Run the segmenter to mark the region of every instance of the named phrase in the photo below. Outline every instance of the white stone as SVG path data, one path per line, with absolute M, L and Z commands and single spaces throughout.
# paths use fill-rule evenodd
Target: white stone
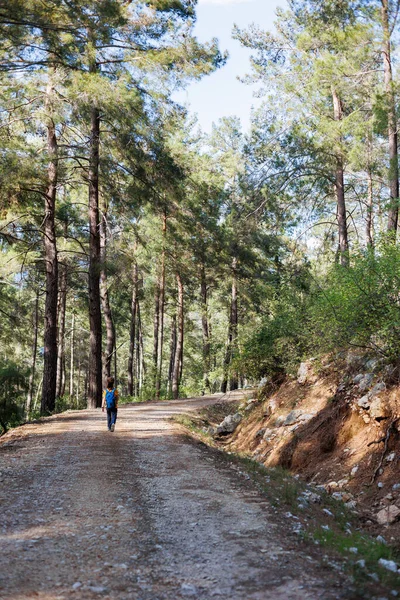
M 366 362 L 365 367 L 367 370 L 374 371 L 379 365 L 382 361 L 381 360 L 376 358 L 372 358 Z
M 333 481 L 329 482 L 326 486 L 327 488 L 334 489 L 338 487 L 339 487 L 337 482 Z
M 322 499 L 320 495 L 314 492 L 309 491 L 306 491 L 302 492 L 302 494 L 306 499 L 306 500 L 311 502 L 317 504 L 321 503 Z
M 397 520 L 400 515 L 400 509 L 395 505 L 390 505 L 384 508 L 377 513 L 376 517 L 378 524 L 383 525 L 387 525 L 393 523 Z
M 283 424 L 285 426 L 293 425 L 294 424 L 299 421 L 301 416 L 304 413 L 300 410 L 292 410 L 287 416 Z
M 79 589 L 82 585 L 82 583 L 78 581 L 79 582 L 75 582 L 72 586 L 72 589 L 75 590 Z
M 364 378 L 364 374 L 360 373 L 353 377 L 353 380 L 352 380 L 354 384 L 359 384 L 362 380 Z
M 346 486 L 347 484 L 348 486 L 349 480 L 346 478 L 339 480 L 338 483 L 338 487 L 342 488 Z
M 384 544 L 382 545 L 387 545 L 387 542 L 383 536 L 379 535 L 376 537 L 376 541 L 379 543 Z
M 198 595 L 198 591 L 196 587 L 194 585 L 185 583 L 181 585 L 181 593 L 186 596 L 196 596 Z
M 378 562 L 381 566 L 388 570 L 393 572 L 397 572 L 398 568 L 396 563 L 394 561 L 381 558 Z
M 357 404 L 360 408 L 367 409 L 369 408 L 370 404 L 370 399 L 368 394 L 358 400 Z
M 381 398 L 375 398 L 370 404 L 370 408 L 369 410 L 371 418 L 376 419 L 380 419 L 385 418 L 386 414 L 387 413 L 385 404 Z
M 371 397 L 373 397 L 377 395 L 381 392 L 385 390 L 386 390 L 386 384 L 383 382 L 379 382 L 371 389 L 369 393 Z
M 365 391 L 371 386 L 374 376 L 372 373 L 366 373 L 366 374 L 362 376 L 358 383 L 358 386 L 361 392 Z
M 356 554 L 358 553 L 358 548 L 354 547 L 350 547 L 349 550 L 349 552 Z
M 393 462 L 396 457 L 396 453 L 395 452 L 391 452 L 386 458 L 385 460 L 388 462 Z
M 277 434 L 273 429 L 269 428 L 267 428 L 263 436 L 263 440 L 267 442 L 269 442 L 277 436 Z
M 343 499 L 343 494 L 340 492 L 334 492 L 332 495 L 332 496 L 335 500 L 342 501 Z
M 271 414 L 272 414 L 276 411 L 278 407 L 278 403 L 276 399 L 275 398 L 271 398 L 269 401 L 268 406 L 270 413 Z
M 297 382 L 300 384 L 305 384 L 307 381 L 308 376 L 310 367 L 308 363 L 304 362 L 300 364 L 297 375 Z
M 366 564 L 365 560 L 363 559 L 358 560 L 355 564 L 357 565 L 361 568 L 365 568 Z
M 217 434 L 226 433 L 230 433 L 234 432 L 237 427 L 242 420 L 243 416 L 239 413 L 234 414 L 236 415 L 228 415 L 220 424 L 217 428 Z

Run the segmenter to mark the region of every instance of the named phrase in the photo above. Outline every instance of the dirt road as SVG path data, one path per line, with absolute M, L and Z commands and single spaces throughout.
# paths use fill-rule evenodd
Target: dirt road
M 213 398 L 124 407 L 120 409 L 116 432 L 106 431 L 104 415 L 99 411 L 70 412 L 36 425 L 24 426 L 3 438 L 0 449 L 0 598 L 10 600 L 39 598 L 45 600 L 108 598 L 112 599 L 171 600 L 186 598 L 233 600 L 305 600 L 347 598 L 343 577 L 321 566 L 315 554 L 309 556 L 287 522 L 277 520 L 272 510 L 246 477 L 234 471 L 213 452 L 199 444 L 191 443 L 177 426 L 167 420 L 169 416 L 217 401 Z

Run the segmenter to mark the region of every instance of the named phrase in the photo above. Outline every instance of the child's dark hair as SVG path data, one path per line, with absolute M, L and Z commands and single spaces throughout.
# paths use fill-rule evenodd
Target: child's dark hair
M 108 389 L 112 389 L 114 385 L 114 377 L 108 377 L 107 380 L 107 387 Z

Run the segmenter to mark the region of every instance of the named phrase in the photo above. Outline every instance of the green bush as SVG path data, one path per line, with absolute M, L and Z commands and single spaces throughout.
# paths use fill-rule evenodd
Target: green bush
M 54 413 L 60 413 L 69 410 L 81 410 L 86 408 L 87 404 L 84 398 L 81 397 L 77 399 L 75 397 L 71 397 L 68 395 L 56 398 L 55 408 Z
M 0 426 L 3 433 L 10 427 L 18 425 L 23 421 L 24 413 L 24 406 L 27 390 L 27 373 L 22 371 L 15 363 L 11 362 L 0 363 Z
M 370 350 L 391 360 L 397 360 L 400 355 L 399 337 L 400 333 L 400 248 L 391 243 L 382 242 L 377 248 L 362 252 L 353 257 L 351 266 L 347 268 L 336 265 L 328 274 L 325 281 L 320 282 L 310 308 L 310 317 L 309 321 L 312 325 L 311 335 L 315 350 L 325 352 L 334 349 L 355 346 Z
M 400 359 L 400 248 L 392 243 L 383 240 L 377 247 L 353 254 L 350 268 L 335 265 L 314 277 L 308 289 L 299 289 L 294 282 L 282 283 L 275 296 L 269 303 L 269 314 L 243 344 L 234 366 L 245 375 L 255 379 L 281 372 L 293 373 L 302 359 L 315 354 L 321 354 L 350 347 L 358 347 L 384 357 L 390 362 Z
M 297 369 L 299 361 L 310 349 L 310 341 L 308 333 L 309 327 L 309 315 L 310 292 L 303 291 L 289 285 L 282 285 L 269 305 L 269 314 L 243 344 L 240 354 L 235 360 L 233 367 L 248 378 L 256 379 L 281 372 L 291 373 Z

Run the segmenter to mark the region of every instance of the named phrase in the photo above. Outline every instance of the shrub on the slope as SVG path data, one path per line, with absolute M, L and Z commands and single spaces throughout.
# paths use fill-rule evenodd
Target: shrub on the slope
M 269 306 L 268 315 L 243 344 L 237 364 L 243 374 L 254 379 L 280 372 L 293 373 L 301 360 L 307 356 L 340 350 L 353 346 L 370 350 L 393 362 L 400 359 L 400 248 L 391 243 L 382 242 L 376 248 L 353 254 L 350 268 L 336 265 L 327 270 L 326 275 L 316 275 L 308 289 L 299 289 L 295 283 L 286 282 L 280 286 Z

